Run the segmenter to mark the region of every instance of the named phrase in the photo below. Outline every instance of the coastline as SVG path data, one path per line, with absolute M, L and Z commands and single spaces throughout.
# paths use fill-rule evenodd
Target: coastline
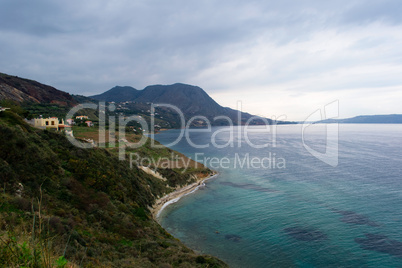
M 201 187 L 205 186 L 205 181 L 209 180 L 215 177 L 219 174 L 218 172 L 214 171 L 213 173 L 206 177 L 198 180 L 195 182 L 189 185 L 179 188 L 172 192 L 156 200 L 154 204 L 150 210 L 151 210 L 152 217 L 153 217 L 157 222 L 161 212 L 168 206 L 171 204 L 175 203 L 181 199 L 182 197 L 192 193 L 199 189 L 199 187 Z

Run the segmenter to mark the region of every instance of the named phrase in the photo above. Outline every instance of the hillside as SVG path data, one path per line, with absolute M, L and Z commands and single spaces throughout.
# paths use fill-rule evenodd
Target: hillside
M 239 122 L 238 111 L 221 106 L 206 93 L 202 88 L 195 86 L 179 83 L 171 85 L 154 85 L 145 87 L 143 90 L 136 90 L 130 87 L 115 87 L 100 95 L 91 96 L 91 98 L 104 101 L 124 102 L 129 101 L 139 103 L 172 104 L 179 108 L 185 116 L 188 119 L 194 116 L 205 116 L 214 125 L 227 124 L 226 120 L 222 120 L 219 122 L 214 122 L 213 118 L 217 116 L 228 116 L 236 126 Z M 241 112 L 241 125 L 254 116 L 247 113 Z M 263 123 L 259 120 L 255 120 L 253 124 L 258 124 Z M 269 119 L 266 119 L 271 123 L 273 122 Z
M 0 100 L 8 99 L 13 100 L 19 102 L 31 102 L 45 104 L 56 104 L 70 107 L 76 105 L 77 101 L 69 94 L 65 92 L 58 90 L 53 87 L 31 80 L 17 77 L 18 76 L 11 76 L 6 74 L 0 73 Z
M 166 232 L 153 219 L 149 210 L 157 198 L 171 191 L 175 188 L 193 182 L 195 174 L 211 172 L 206 168 L 192 169 L 184 173 L 180 170 L 166 169 L 157 169 L 166 176 L 166 181 L 149 175 L 135 166 L 131 168 L 128 162 L 118 160 L 115 151 L 98 148 L 90 149 L 81 149 L 73 146 L 63 135 L 49 131 L 35 129 L 24 123 L 23 119 L 16 113 L 22 110 L 0 112 L 0 178 L 0 266 L 49 267 L 64 264 L 75 267 L 81 266 L 88 267 L 227 267 L 224 263 L 210 256 L 196 254 Z M 171 154 L 171 149 L 156 149 L 145 147 L 140 153 L 145 156 Z
M 340 123 L 345 124 L 349 123 L 358 124 L 402 124 L 402 115 L 400 114 L 393 114 L 389 115 L 365 115 L 357 116 L 352 118 L 340 119 L 330 119 L 316 122 L 319 123 Z
M 208 117 L 217 114 L 225 114 L 225 109 L 215 102 L 205 91 L 198 87 L 182 84 L 176 84 L 165 86 L 159 85 L 149 86 L 145 88 L 135 100 L 135 101 L 140 102 L 163 103 L 171 104 L 181 108 L 182 112 L 190 116 L 197 115 L 204 115 Z
M 116 107 L 116 112 L 111 112 L 107 111 L 107 115 L 122 116 L 141 115 L 150 125 L 151 121 L 151 103 L 160 104 L 172 104 L 179 108 L 183 113 L 186 121 L 195 116 L 203 116 L 207 118 L 211 124 L 216 126 L 229 124 L 227 119 L 213 120 L 218 116 L 224 116 L 230 119 L 234 125 L 243 124 L 265 124 L 261 119 L 248 120 L 254 116 L 252 115 L 221 106 L 212 99 L 204 90 L 199 87 L 178 83 L 171 85 L 153 85 L 140 90 L 127 86 L 117 86 L 101 94 L 89 97 L 77 95 L 71 95 L 67 93 L 50 86 L 42 84 L 36 81 L 0 73 L 0 100 L 4 104 L 11 105 L 10 102 L 4 102 L 4 100 L 18 102 L 28 111 L 31 117 L 35 117 L 42 116 L 46 117 L 50 116 L 65 117 L 70 108 L 80 103 L 84 103 L 102 101 L 120 103 Z M 161 128 L 182 128 L 180 118 L 176 111 L 165 107 L 160 107 L 155 115 L 155 125 Z M 206 122 L 198 119 L 191 124 L 192 127 L 206 127 Z M 97 121 L 98 116 L 95 111 L 84 110 L 93 120 Z M 271 124 L 272 120 L 266 119 Z
M 135 100 L 141 91 L 129 86 L 115 86 L 115 87 L 101 94 L 92 96 L 90 98 L 101 101 L 111 101 L 118 102 L 131 101 Z

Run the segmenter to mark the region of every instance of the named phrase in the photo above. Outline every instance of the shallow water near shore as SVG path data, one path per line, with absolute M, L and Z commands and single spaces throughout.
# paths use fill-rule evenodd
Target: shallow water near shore
M 234 147 L 217 148 L 210 143 L 214 131 L 221 130 L 214 138 L 215 144 L 222 145 L 229 141 L 230 133 L 222 128 L 213 128 L 211 132 L 195 132 L 190 135 L 192 143 L 200 145 L 210 144 L 208 148 L 198 149 L 193 147 L 184 139 L 170 147 L 196 160 L 204 161 L 210 167 L 218 171 L 219 175 L 197 191 L 180 199 L 163 210 L 160 219 L 161 225 L 173 235 L 195 250 L 217 256 L 233 267 L 402 267 L 402 125 L 339 125 L 339 166 L 333 167 L 311 155 L 303 145 L 300 125 L 277 126 L 276 138 L 271 131 L 263 131 L 257 127 L 249 129 L 247 137 L 239 134 L 243 127 L 234 127 Z M 325 125 L 310 126 L 304 137 L 305 144 L 316 151 L 325 153 L 327 143 Z M 175 140 L 181 130 L 171 130 L 155 135 L 155 139 L 166 145 Z M 267 148 L 257 149 L 247 143 L 247 138 L 254 144 L 269 144 Z M 214 157 L 224 160 L 226 164 L 211 161 Z M 247 165 L 253 158 L 254 165 Z

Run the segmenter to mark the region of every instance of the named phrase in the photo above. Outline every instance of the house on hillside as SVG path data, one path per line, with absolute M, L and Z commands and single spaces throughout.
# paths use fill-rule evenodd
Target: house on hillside
M 7 110 L 11 108 L 1 107 L 0 105 L 0 112 L 6 111 Z
M 84 119 L 88 119 L 88 116 L 80 115 L 82 116 L 77 116 L 74 118 L 82 120 Z
M 88 127 L 90 127 L 94 126 L 92 121 L 85 121 L 85 125 L 86 123 Z
M 75 124 L 74 119 L 67 119 L 66 121 L 69 126 L 70 124 L 70 126 Z
M 35 118 L 34 121 L 34 127 L 42 129 L 47 129 L 62 130 L 65 128 L 63 119 L 60 120 L 56 117 L 51 117 L 49 118 Z

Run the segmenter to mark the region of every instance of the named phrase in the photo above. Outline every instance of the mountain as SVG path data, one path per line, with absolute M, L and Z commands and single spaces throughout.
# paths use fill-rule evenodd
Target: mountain
M 77 101 L 69 94 L 47 85 L 42 84 L 36 81 L 31 80 L 8 75 L 0 72 L 0 100 L 7 99 L 13 100 L 19 102 L 30 102 L 46 104 L 56 104 L 70 107 L 76 105 Z
M 146 87 L 134 101 L 141 102 L 162 103 L 166 103 L 174 105 L 180 108 L 184 114 L 191 116 L 198 115 L 203 115 L 209 117 L 213 115 L 222 115 L 226 114 L 226 110 L 213 100 L 204 90 L 199 87 L 177 83 L 176 84 L 164 86 L 162 85 L 155 85 Z
M 352 118 L 340 119 L 331 119 L 319 121 L 316 123 L 340 123 L 369 124 L 402 124 L 402 114 L 392 114 L 388 115 L 365 115 L 357 116 Z
M 97 95 L 91 96 L 92 99 L 95 99 L 101 101 L 112 101 L 117 102 L 132 101 L 138 96 L 141 91 L 129 86 L 115 86 L 115 87 L 101 94 Z
M 213 124 L 213 118 L 217 116 L 226 116 L 230 118 L 234 124 L 238 124 L 238 111 L 220 105 L 214 100 L 200 87 L 179 83 L 171 85 L 154 85 L 145 87 L 143 90 L 136 90 L 130 87 L 115 87 L 104 93 L 99 95 L 91 96 L 90 97 L 98 100 L 119 102 L 128 101 L 132 101 L 140 103 L 170 104 L 179 108 L 185 116 L 188 119 L 194 116 L 204 116 L 210 120 Z M 246 123 L 253 115 L 241 112 L 241 118 L 242 124 Z M 267 119 L 270 124 L 273 120 Z

